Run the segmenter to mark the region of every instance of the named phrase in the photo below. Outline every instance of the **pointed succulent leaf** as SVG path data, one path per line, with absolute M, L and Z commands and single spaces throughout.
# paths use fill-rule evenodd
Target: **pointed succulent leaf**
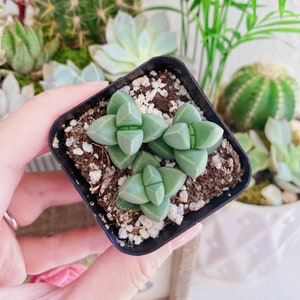
M 138 39 L 137 48 L 139 53 L 140 63 L 141 63 L 147 59 L 149 55 L 151 44 L 151 39 L 148 33 L 144 30 L 143 30 L 138 37 Z
M 185 123 L 176 123 L 168 128 L 163 135 L 163 138 L 166 143 L 171 147 L 175 149 L 184 150 L 190 149 L 190 135 L 188 125 Z
M 147 165 L 151 165 L 157 168 L 161 166 L 160 165 L 157 159 L 151 154 L 147 152 L 143 151 L 142 150 L 137 156 L 134 162 L 133 168 L 132 169 L 132 173 L 134 174 L 138 173 L 142 173 L 145 168 Z
M 159 138 L 149 143 L 148 142 L 148 146 L 153 153 L 164 159 L 174 159 L 174 157 L 173 148 L 166 144 L 162 137 Z
M 138 152 L 143 142 L 143 131 L 139 129 L 135 129 L 137 130 L 118 130 L 117 133 L 117 138 L 118 144 L 122 151 L 126 154 L 131 156 Z
M 186 103 L 182 105 L 175 114 L 173 120 L 173 124 L 181 122 L 189 125 L 202 121 L 201 115 L 200 114 L 196 107 L 190 104 Z
M 107 105 L 107 114 L 117 114 L 117 112 L 121 105 L 126 102 L 134 103 L 134 101 L 132 97 L 128 94 L 125 92 L 121 90 L 117 90 L 117 91 L 113 93 Z
M 206 150 L 204 149 L 199 150 L 197 149 L 194 149 L 190 150 L 174 150 L 175 157 L 176 161 L 182 170 L 188 175 L 193 178 L 197 177 L 205 170 L 207 163 L 208 158 L 208 154 Z
M 105 115 L 93 121 L 91 125 L 88 127 L 87 131 L 87 135 L 93 140 L 98 143 L 106 145 L 115 145 L 118 143 L 117 138 L 116 117 L 115 115 Z
M 157 116 L 152 114 L 143 114 L 142 117 L 142 123 L 141 130 L 142 128 L 144 134 L 144 138 L 143 142 L 146 143 L 153 141 L 160 137 L 168 127 L 168 125 L 166 121 L 160 117 Z
M 101 45 L 101 48 L 102 50 L 107 56 L 116 61 L 119 61 L 131 63 L 135 60 L 135 57 L 129 52 L 118 44 L 116 43 L 112 44 L 107 44 Z
M 13 58 L 15 54 L 16 48 L 15 41 L 9 27 L 5 27 L 2 34 L 1 43 L 1 47 L 5 50 L 5 54 L 7 61 L 11 64 Z
M 162 182 L 160 182 L 147 187 L 146 185 L 145 190 L 147 195 L 151 203 L 157 206 L 161 204 L 164 199 L 165 193 L 165 191 L 164 186 Z
M 267 169 L 269 165 L 269 154 L 259 149 L 254 148 L 247 153 L 247 155 L 250 161 L 251 165 L 252 173 L 255 174 L 260 171 Z
M 122 198 L 118 197 L 116 199 L 116 205 L 119 209 L 127 211 L 126 210 L 132 209 L 138 211 L 140 210 L 140 206 L 138 204 L 134 204 L 124 200 Z
M 119 191 L 119 197 L 131 203 L 136 204 L 143 204 L 149 202 L 149 200 L 146 194 L 145 189 L 143 184 L 142 175 L 141 173 L 137 173 L 128 178 L 120 188 Z
M 116 124 L 118 128 L 125 126 L 140 126 L 142 123 L 142 115 L 141 113 L 135 104 L 136 103 L 126 102 L 120 106 L 116 115 Z
M 184 183 L 186 179 L 186 174 L 184 173 L 180 170 L 176 168 L 166 167 L 161 167 L 157 169 L 160 173 L 162 177 L 162 181 L 164 186 L 165 192 L 165 197 L 170 197 L 176 194 L 180 188 L 181 188 Z
M 140 205 L 140 207 L 145 216 L 154 221 L 159 222 L 163 221 L 167 216 L 169 212 L 170 208 L 170 199 L 168 198 L 164 198 L 164 199 L 160 205 L 159 206 L 155 205 L 150 202 Z
M 31 55 L 34 58 L 32 59 L 37 59 L 39 56 L 42 50 L 42 48 L 39 42 L 39 38 L 36 36 L 36 32 L 30 27 L 27 27 L 25 31 L 26 31 L 26 36 L 28 41 L 28 45 L 27 46 Z
M 259 132 L 255 130 L 249 130 L 248 132 L 254 146 L 256 148 L 268 154 L 269 152 L 265 144 L 260 136 Z
M 145 187 L 153 185 L 157 183 L 161 183 L 162 182 L 162 178 L 161 175 L 157 169 L 157 168 L 152 165 L 149 164 L 145 166 L 145 167 L 142 174 L 143 174 L 143 182 Z
M 218 142 L 210 147 L 206 148 L 207 153 L 210 154 L 219 148 L 219 147 L 222 143 L 223 139 L 222 137 Z
M 217 143 L 218 143 L 221 138 L 222 138 L 224 130 L 218 125 L 212 122 L 208 121 L 204 121 L 193 124 L 192 126 L 194 130 L 195 136 L 195 142 L 194 149 L 203 149 L 211 147 Z
M 34 65 L 34 61 L 25 45 L 21 40 L 16 46 L 15 53 L 15 54 L 12 60 L 11 65 L 14 70 L 22 74 L 24 74 L 28 73 L 32 70 Z
M 153 14 L 149 20 L 146 25 L 146 30 L 152 39 L 153 39 L 160 34 L 165 31 L 169 31 L 169 27 L 168 18 L 167 18 L 165 13 L 163 12 L 162 12 L 160 13 Z
M 77 80 L 76 83 L 84 82 L 99 81 L 104 80 L 104 75 L 102 71 L 96 64 L 92 63 L 91 63 L 85 67 L 84 68 L 81 72 L 80 76 Z
M 113 163 L 118 169 L 123 170 L 125 169 L 133 163 L 135 159 L 137 154 L 131 155 L 132 156 L 127 155 L 122 151 L 118 145 L 113 145 L 115 146 L 108 146 L 108 153 L 110 158 Z
M 14 34 L 18 36 L 24 43 L 28 48 L 29 43 L 27 33 L 25 29 L 21 23 L 20 21 L 16 20 L 14 23 L 13 30 Z
M 277 120 L 273 118 L 268 118 L 264 131 L 267 138 L 270 142 L 272 144 L 279 148 L 284 147 L 290 143 L 291 143 L 292 135 L 290 126 L 288 121 L 286 120 Z
M 238 142 L 242 147 L 245 152 L 249 152 L 253 147 L 254 146 L 252 140 L 247 132 L 238 132 L 234 134 L 234 135 Z
M 152 55 L 158 56 L 161 55 L 169 54 L 173 53 L 176 49 L 177 48 L 176 41 L 176 33 L 174 32 L 162 32 L 156 39 L 153 44 L 151 48 L 151 51 Z

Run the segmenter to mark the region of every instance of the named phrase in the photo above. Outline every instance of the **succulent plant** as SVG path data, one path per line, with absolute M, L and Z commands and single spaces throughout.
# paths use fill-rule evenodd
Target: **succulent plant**
M 8 114 L 16 109 L 28 100 L 34 96 L 34 90 L 33 85 L 24 86 L 21 90 L 18 83 L 12 72 L 10 72 L 4 79 L 0 91 L 0 119 L 4 118 Z
M 275 66 L 272 64 L 265 64 L 257 63 L 252 65 L 246 66 L 239 69 L 231 81 L 226 87 L 220 101 L 218 109 L 222 114 L 227 122 L 232 125 L 232 128 L 237 131 L 245 131 L 251 129 L 256 129 L 263 130 L 269 117 L 277 119 L 284 119 L 291 120 L 294 114 L 295 105 L 299 91 L 299 87 L 296 80 L 287 74 L 287 71 L 282 67 Z
M 28 26 L 23 26 L 19 21 L 15 21 L 13 25 L 5 27 L 1 40 L 1 46 L 5 53 L 7 63 L 11 69 L 21 74 L 29 74 L 30 72 L 40 70 L 43 64 L 44 63 L 50 60 L 59 47 L 59 43 L 57 39 L 54 39 L 48 43 L 44 44 L 43 36 L 41 31 Z
M 263 136 L 254 130 L 248 132 L 238 133 L 235 135 L 237 139 L 246 152 L 250 160 L 254 176 L 260 171 L 268 170 L 272 175 L 272 180 L 278 187 L 276 188 L 273 183 L 270 188 L 269 185 L 263 187 L 264 196 L 267 195 L 267 190 L 271 190 L 273 195 L 275 189 L 280 191 L 279 188 L 292 194 L 297 198 L 296 194 L 300 193 L 300 145 L 294 144 L 292 140 L 292 132 L 290 124 L 286 119 L 278 120 L 273 118 L 269 118 L 265 126 Z M 273 204 L 272 200 L 273 196 L 271 195 L 266 204 Z
M 186 179 L 186 175 L 180 170 L 176 168 L 166 167 L 161 167 L 158 161 L 150 154 L 146 152 L 140 152 L 135 161 L 133 167 L 132 175 L 123 183 L 119 190 L 118 197 L 116 201 L 117 206 L 122 209 L 139 209 L 150 219 L 158 222 L 164 220 L 168 214 L 170 207 L 170 197 L 176 194 L 183 185 Z
M 43 81 L 40 82 L 41 85 L 45 90 L 66 85 L 70 84 L 74 84 L 91 81 L 97 81 L 104 80 L 104 76 L 102 70 L 98 66 L 93 63 L 91 63 L 85 67 L 81 71 L 72 61 L 68 60 L 66 64 L 61 64 L 55 61 L 52 61 L 43 65 Z
M 205 169 L 207 162 L 208 154 L 218 147 L 223 136 L 223 129 L 218 125 L 209 121 L 203 121 L 199 112 L 192 104 L 185 103 L 178 109 L 173 118 L 173 123 L 164 133 L 161 139 L 154 141 L 149 144 L 150 149 L 156 154 L 163 158 L 168 159 L 174 158 L 181 169 L 188 175 L 193 178 L 198 177 Z
M 163 13 L 154 14 L 149 20 L 142 14 L 138 15 L 134 18 L 125 12 L 119 11 L 117 15 L 114 19 L 110 19 L 107 25 L 106 32 L 106 36 L 107 44 L 101 45 L 97 44 L 89 46 L 89 50 L 92 58 L 105 72 L 106 78 L 112 81 L 126 74 L 142 63 L 154 56 L 168 54 L 172 54 L 176 49 L 176 36 L 174 32 L 169 32 L 169 27 L 167 18 Z
M 120 0 L 116 1 L 108 0 L 104 1 L 92 0 L 82 0 L 78 1 L 68 0 L 50 0 L 46 1 L 40 0 L 32 0 L 30 4 L 31 4 L 36 12 L 35 19 L 35 23 L 43 29 L 44 35 L 50 39 L 58 35 L 65 44 L 74 48 L 79 47 L 86 43 L 105 43 L 105 34 L 104 34 L 107 22 L 109 18 L 115 16 L 120 9 L 128 12 L 134 15 L 140 8 L 140 0 Z
M 107 114 L 93 121 L 93 123 L 87 128 L 87 134 L 91 139 L 100 144 L 107 145 L 109 154 L 111 159 L 118 168 L 122 169 L 127 167 L 133 160 L 143 143 L 147 143 L 156 139 L 162 135 L 162 134 L 169 125 L 161 118 L 152 114 L 142 114 L 139 110 L 131 96 L 121 90 L 117 90 L 111 97 L 107 107 Z

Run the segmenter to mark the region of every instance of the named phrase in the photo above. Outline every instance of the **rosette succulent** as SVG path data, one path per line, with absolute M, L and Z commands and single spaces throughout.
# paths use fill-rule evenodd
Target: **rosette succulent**
M 251 129 L 256 129 L 263 130 L 269 117 L 277 119 L 284 119 L 291 120 L 294 114 L 295 104 L 299 94 L 299 86 L 296 80 L 287 74 L 287 71 L 282 67 L 276 66 L 272 64 L 265 64 L 257 63 L 252 65 L 246 66 L 239 69 L 231 81 L 226 87 L 220 101 L 218 109 L 222 114 L 227 122 L 237 131 L 245 131 Z
M 104 76 L 102 70 L 98 66 L 93 63 L 91 63 L 85 67 L 81 71 L 72 61 L 68 60 L 66 64 L 61 64 L 55 61 L 51 61 L 51 62 L 43 65 L 43 81 L 40 82 L 41 85 L 45 90 L 66 85 L 92 81 L 99 81 L 104 80 Z
M 118 197 L 116 201 L 117 205 L 120 209 L 139 209 L 150 219 L 159 222 L 165 219 L 168 214 L 170 207 L 170 197 L 176 194 L 183 185 L 186 179 L 186 175 L 179 169 L 168 167 L 161 167 L 158 161 L 151 154 L 144 152 L 140 152 L 133 165 L 132 175 L 122 185 L 119 190 Z
M 126 74 L 147 60 L 155 56 L 168 54 L 172 54 L 176 49 L 176 36 L 174 32 L 170 32 L 167 17 L 162 13 L 155 14 L 148 20 L 142 13 L 134 18 L 125 12 L 119 11 L 117 15 L 114 19 L 110 19 L 107 25 L 106 32 L 106 37 L 107 43 L 102 45 L 97 44 L 89 46 L 90 55 L 93 59 L 105 72 L 106 78 L 112 81 Z
M 57 39 L 54 39 L 49 42 L 44 43 L 42 32 L 38 29 L 35 29 L 29 26 L 23 26 L 19 21 L 15 21 L 13 25 L 5 27 L 1 40 L 1 46 L 5 53 L 7 63 L 12 70 L 21 74 L 28 74 L 34 71 L 40 70 L 43 64 L 43 63 L 48 62 L 58 49 L 59 43 Z
M 111 97 L 107 107 L 107 114 L 95 120 L 87 129 L 87 134 L 91 139 L 100 144 L 107 145 L 110 157 L 114 164 L 120 169 L 124 169 L 130 164 L 131 164 L 143 143 L 151 142 L 161 136 L 168 126 L 167 122 L 163 119 L 153 114 L 142 114 L 137 107 L 133 98 L 122 90 L 117 90 Z
M 10 113 L 15 110 L 29 99 L 33 98 L 34 94 L 34 89 L 32 84 L 25 86 L 21 89 L 14 75 L 10 72 L 4 79 L 0 91 L 0 120 Z
M 174 158 L 181 169 L 188 175 L 193 178 L 198 177 L 205 169 L 208 158 L 208 154 L 218 147 L 223 137 L 223 129 L 218 125 L 210 121 L 203 120 L 197 109 L 192 104 L 184 103 L 175 114 L 173 120 L 173 124 L 164 133 L 161 139 L 152 142 L 148 145 L 152 151 L 161 157 L 166 159 L 170 159 Z

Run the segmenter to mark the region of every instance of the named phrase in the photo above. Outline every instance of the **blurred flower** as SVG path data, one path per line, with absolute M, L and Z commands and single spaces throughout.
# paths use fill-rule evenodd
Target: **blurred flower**
M 58 287 L 63 287 L 75 280 L 88 269 L 88 267 L 82 264 L 71 264 L 73 265 L 69 265 L 60 267 L 53 269 L 50 270 L 38 275 L 30 275 L 28 279 L 28 283 L 32 283 L 43 282 L 48 283 L 54 285 Z

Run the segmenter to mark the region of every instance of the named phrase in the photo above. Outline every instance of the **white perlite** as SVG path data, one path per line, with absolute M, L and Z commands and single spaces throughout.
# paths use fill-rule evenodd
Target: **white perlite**
M 93 170 L 95 171 L 90 171 L 89 173 L 89 177 L 92 184 L 95 184 L 100 181 L 100 180 L 102 176 L 102 171 L 100 170 Z
M 82 147 L 83 150 L 88 153 L 92 153 L 93 152 L 93 148 L 92 144 L 86 143 L 88 142 L 83 142 Z

